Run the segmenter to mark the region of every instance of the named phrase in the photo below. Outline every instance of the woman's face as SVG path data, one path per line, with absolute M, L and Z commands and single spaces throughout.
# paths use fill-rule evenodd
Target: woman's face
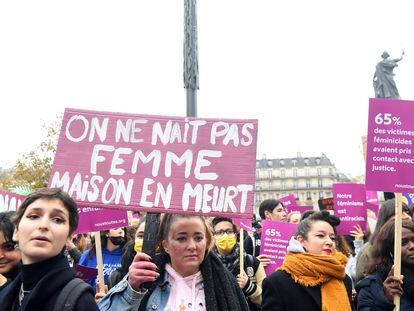
M 266 211 L 265 212 L 265 216 L 268 220 L 277 221 L 286 221 L 287 219 L 287 215 L 285 210 L 283 206 L 280 203 L 276 206 L 275 206 L 272 212 Z
M 414 265 L 414 232 L 406 228 L 402 228 L 402 244 L 401 248 L 402 262 L 408 265 Z
M 143 239 L 144 235 L 145 226 L 145 222 L 141 223 L 136 232 L 135 239 Z
M 167 240 L 163 240 L 162 244 L 164 249 L 170 256 L 171 260 L 171 264 L 174 270 L 184 277 L 197 273 L 200 265 L 203 261 L 205 256 L 207 245 L 206 229 L 202 220 L 197 217 L 192 218 L 180 218 L 171 224 Z
M 15 267 L 16 267 L 21 258 L 20 251 L 17 249 L 15 249 L 15 243 L 12 241 L 6 241 L 3 232 L 0 231 L 0 274 L 4 275 L 8 273 Z
M 298 224 L 300 222 L 301 218 L 301 214 L 299 213 L 294 213 L 291 215 L 290 216 L 289 222 L 291 223 Z
M 29 205 L 23 215 L 23 216 L 15 230 L 14 239 L 18 241 L 23 263 L 28 264 L 35 263 L 58 255 L 63 249 L 69 237 L 69 213 L 61 201 L 57 199 L 48 200 L 42 199 L 38 199 Z
M 306 239 L 301 236 L 298 236 L 298 240 L 308 253 L 320 255 L 332 255 L 332 254 L 336 247 L 335 240 L 335 234 L 332 226 L 328 223 L 324 221 L 316 221 L 312 222 Z
M 117 228 L 115 229 L 110 229 L 108 233 L 108 237 L 124 237 L 125 235 L 125 233 L 123 229 L 121 228 Z

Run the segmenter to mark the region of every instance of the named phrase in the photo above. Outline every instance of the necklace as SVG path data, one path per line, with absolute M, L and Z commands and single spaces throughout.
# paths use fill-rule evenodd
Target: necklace
M 29 291 L 25 291 L 23 287 L 23 283 L 22 283 L 20 288 L 19 295 L 19 305 L 21 306 L 23 300 L 26 293 L 27 294 L 31 292 Z

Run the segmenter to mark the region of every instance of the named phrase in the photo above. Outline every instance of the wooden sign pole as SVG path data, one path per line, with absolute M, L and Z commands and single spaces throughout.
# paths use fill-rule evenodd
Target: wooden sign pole
M 240 256 L 240 275 L 243 275 L 244 271 L 244 230 L 242 227 L 240 230 L 240 240 L 239 244 Z
M 101 241 L 100 232 L 98 231 L 96 232 L 95 233 L 95 247 L 97 260 L 98 276 L 99 292 L 103 294 L 104 294 L 104 289 L 105 285 L 104 280 L 103 266 L 102 251 Z
M 402 193 L 395 193 L 395 222 L 394 257 L 394 276 L 401 276 L 401 243 L 402 221 Z M 396 295 L 394 297 L 395 311 L 400 311 L 400 296 Z

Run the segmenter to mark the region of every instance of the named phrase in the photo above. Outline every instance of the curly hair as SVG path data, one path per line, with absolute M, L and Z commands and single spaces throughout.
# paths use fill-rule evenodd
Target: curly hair
M 395 228 L 394 224 L 396 218 L 392 217 L 381 228 L 373 241 L 370 260 L 368 264 L 368 273 L 370 274 L 378 272 L 384 281 L 386 277 L 393 264 Z M 402 220 L 402 227 L 414 232 L 414 222 L 410 220 Z

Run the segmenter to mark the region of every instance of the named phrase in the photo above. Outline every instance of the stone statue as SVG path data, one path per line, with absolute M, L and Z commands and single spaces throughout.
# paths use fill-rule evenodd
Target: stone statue
M 375 92 L 375 97 L 380 98 L 400 98 L 399 93 L 397 89 L 396 84 L 393 77 L 394 77 L 393 69 L 398 66 L 398 62 L 403 59 L 404 51 L 402 51 L 401 57 L 396 59 L 390 59 L 388 52 L 384 51 L 382 55 L 383 60 L 379 62 L 376 66 L 376 70 L 373 79 L 373 84 Z

